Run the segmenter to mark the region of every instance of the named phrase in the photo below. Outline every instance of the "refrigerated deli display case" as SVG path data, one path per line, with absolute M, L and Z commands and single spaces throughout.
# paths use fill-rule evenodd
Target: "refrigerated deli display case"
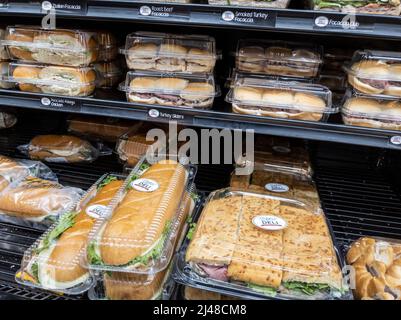
M 0 299 L 59 300 L 69 299 L 114 300 L 228 300 L 241 299 L 298 300 L 396 300 L 401 299 L 400 251 L 401 191 L 399 164 L 401 160 L 401 22 L 399 2 L 350 1 L 346 6 L 335 1 L 86 1 L 78 8 L 56 8 L 57 28 L 40 25 L 47 11 L 36 1 L 3 2 L 0 9 Z M 180 130 L 191 127 L 200 137 L 202 129 L 253 130 L 255 150 L 252 160 L 234 159 L 231 164 L 194 164 L 171 160 L 148 163 L 144 156 L 158 147 L 145 140 L 147 131 L 166 132 L 173 121 Z M 348 287 L 343 270 L 346 265 L 356 268 L 356 288 Z M 344 18 L 351 10 L 357 22 L 344 25 Z M 46 201 L 49 190 L 55 190 L 52 201 Z M 159 204 L 144 205 L 149 197 Z M 32 140 L 40 146 L 32 152 Z

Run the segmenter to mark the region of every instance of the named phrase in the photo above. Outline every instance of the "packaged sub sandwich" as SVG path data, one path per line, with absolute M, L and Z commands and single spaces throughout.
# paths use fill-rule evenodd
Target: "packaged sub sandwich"
M 172 267 L 171 264 L 164 269 L 154 274 L 141 274 L 122 272 L 103 272 L 98 278 L 95 286 L 91 288 L 88 295 L 91 300 L 102 300 L 106 299 L 111 300 L 165 300 L 170 298 L 173 292 L 175 285 L 170 276 Z M 195 193 L 186 193 L 184 197 L 176 223 L 172 226 L 178 234 L 184 236 L 187 226 L 186 222 L 194 209 L 196 204 Z M 179 247 L 182 239 L 178 236 L 174 241 L 175 247 Z
M 180 253 L 174 278 L 178 282 L 212 290 L 218 292 L 245 298 L 257 299 L 270 297 L 302 299 L 331 299 L 342 297 L 344 291 L 340 266 L 332 240 L 330 230 L 324 215 L 312 213 L 303 202 L 256 193 L 224 189 L 211 194 L 198 221 L 189 246 L 184 245 Z
M 143 166 L 144 162 L 139 162 L 126 181 L 124 191 L 110 208 L 108 218 L 98 220 L 94 229 L 88 249 L 88 263 L 91 269 L 97 270 L 140 273 L 145 274 L 154 274 L 165 269 L 169 262 L 174 248 L 175 239 L 177 234 L 172 227 L 176 224 L 180 206 L 189 181 L 189 169 L 173 160 L 162 160 L 152 165 L 144 174 L 139 177 L 139 169 Z
M 7 216 L 15 217 L 16 223 L 27 221 L 38 223 L 49 226 L 60 215 L 73 208 L 73 207 L 82 195 L 82 190 L 70 187 L 65 187 L 54 181 L 45 180 L 36 177 L 28 176 L 25 180 L 4 190 L 0 195 L 0 213 Z
M 97 159 L 99 155 L 99 150 L 94 147 L 91 143 L 78 137 L 65 135 L 41 135 L 33 138 L 28 145 L 19 146 L 18 148 L 21 152 L 28 155 L 33 160 L 42 160 L 47 162 L 64 163 L 70 163 L 91 162 Z
M 19 159 L 15 159 L 0 155 L 0 193 L 12 184 L 16 184 L 24 180 L 26 177 L 31 176 L 54 181 L 57 181 L 57 177 L 55 175 L 47 166 L 40 162 L 36 161 L 25 160 Z
M 373 14 L 394 15 L 398 16 L 401 12 L 401 1 L 399 0 L 344 0 L 339 1 L 337 0 L 310 0 L 311 5 L 314 10 L 337 11 L 345 13 L 349 13 L 353 14 L 358 13 Z
M 271 8 L 279 8 L 283 9 L 288 7 L 290 2 L 290 0 L 270 0 L 266 1 L 252 0 L 208 0 L 209 5 L 225 6 L 223 5 L 234 6 L 256 7 Z
M 88 240 L 89 234 L 97 219 L 106 213 L 106 209 L 122 185 L 124 180 L 117 176 L 112 174 L 106 174 L 97 181 L 74 209 L 66 213 L 37 240 L 25 253 L 22 262 L 21 270 L 16 275 L 16 281 L 25 285 L 71 294 L 79 294 L 89 289 L 93 283 L 93 279 L 86 268 L 82 268 L 80 259 L 84 256 Z

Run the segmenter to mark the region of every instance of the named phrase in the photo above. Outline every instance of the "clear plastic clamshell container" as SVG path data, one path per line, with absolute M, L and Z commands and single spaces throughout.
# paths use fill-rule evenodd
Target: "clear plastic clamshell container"
M 195 168 L 180 164 L 174 160 L 161 160 L 151 165 L 144 157 L 136 166 L 126 180 L 122 190 L 108 208 L 108 214 L 102 219 L 98 220 L 90 235 L 90 243 L 87 249 L 86 259 L 82 264 L 93 270 L 134 273 L 141 274 L 155 274 L 167 268 L 174 251 L 176 240 L 179 235 L 178 223 L 184 198 L 192 183 L 195 173 Z
M 16 85 L 21 91 L 69 96 L 89 96 L 94 92 L 96 85 L 96 80 L 97 76 L 95 70 L 91 67 L 67 67 L 20 63 L 20 62 L 9 63 L 8 70 L 1 80 L 12 85 Z
M 12 59 L 27 62 L 34 62 L 48 64 L 81 67 L 88 66 L 98 59 L 99 46 L 96 33 L 79 30 L 58 29 L 54 30 L 41 29 L 33 26 L 9 26 L 6 30 L 5 40 L 0 41 L 0 44 L 6 46 Z
M 184 243 L 178 255 L 173 275 L 175 281 L 185 285 L 247 299 L 268 299 L 274 297 L 281 299 L 323 299 L 350 298 L 343 284 L 341 268 L 342 264 L 334 247 L 330 228 L 323 214 L 313 214 L 303 202 L 284 198 L 230 189 L 223 189 L 212 193 L 209 197 L 194 230 L 190 234 L 191 241 Z
M 112 61 L 116 59 L 117 59 L 119 52 L 119 47 L 118 42 L 116 38 L 112 33 L 104 31 L 99 31 L 97 32 L 96 33 L 96 37 L 99 47 L 99 51 L 97 61 L 101 62 L 105 62 Z
M 224 295 L 211 291 L 204 290 L 187 286 L 182 286 L 181 291 L 182 297 L 185 299 L 183 300 L 192 301 L 196 300 L 201 301 L 213 300 L 217 301 L 222 300 L 222 301 L 235 300 L 239 300 L 238 298 L 232 297 L 225 295 Z
M 70 211 L 66 213 L 41 236 L 24 254 L 20 271 L 16 275 L 16 281 L 24 285 L 58 292 L 73 295 L 80 294 L 88 290 L 94 284 L 94 279 L 88 269 L 84 268 L 80 265 L 81 257 L 83 250 L 87 244 L 89 234 L 97 219 L 99 219 L 105 214 L 107 207 L 122 186 L 125 177 L 113 174 L 105 174 L 95 183 L 75 206 Z
M 401 100 L 378 99 L 373 97 L 352 96 L 347 99 L 346 100 L 342 108 L 342 117 L 345 124 L 349 125 L 366 127 L 379 129 L 394 130 L 401 131 Z
M 352 287 L 355 299 L 370 300 L 401 300 L 401 241 L 398 239 L 394 239 L 368 236 L 360 238 L 349 245 L 343 246 L 347 264 L 349 265 L 350 271 L 354 276 L 351 280 L 350 286 Z
M 336 107 L 332 104 L 332 93 L 328 88 L 320 85 L 291 81 L 284 81 L 268 79 L 257 76 L 249 76 L 237 74 L 233 82 L 232 87 L 227 96 L 226 101 L 232 104 L 233 112 L 242 114 L 258 116 L 265 116 L 277 118 L 311 121 L 326 121 L 329 115 L 338 111 Z
M 0 62 L 0 89 L 11 89 L 15 87 L 15 83 L 10 82 L 6 81 L 2 81 L 3 78 L 7 77 L 9 70 L 9 62 Z
M 145 72 L 135 72 L 129 71 L 127 75 L 125 83 L 121 84 L 120 90 L 126 92 L 127 100 L 134 103 L 167 106 L 208 109 L 213 106 L 214 98 L 220 93 L 216 89 L 213 75 L 180 75 L 169 74 L 171 75 Z
M 3 39 L 4 40 L 6 33 L 6 32 L 5 28 L 0 27 L 0 61 L 5 61 L 10 59 L 10 57 L 5 46 L 2 43 Z
M 178 73 L 186 73 L 190 74 L 197 73 L 213 73 L 217 58 L 215 39 L 209 36 L 195 35 L 182 35 L 161 33 L 149 32 L 137 32 L 127 35 L 125 49 L 121 51 L 125 55 L 128 68 L 132 70 L 141 71 L 171 72 Z
M 344 92 L 346 89 L 346 78 L 344 74 L 334 73 L 323 73 L 319 76 L 318 83 L 330 89 L 331 91 L 336 92 Z
M 401 52 L 380 51 L 368 50 L 355 52 L 351 63 L 345 66 L 345 70 L 348 75 L 348 82 L 357 92 L 377 97 L 390 97 L 401 98 Z
M 231 6 L 255 7 L 268 8 L 279 8 L 283 9 L 288 7 L 290 2 L 290 0 L 270 0 L 266 1 L 250 0 L 207 0 L 210 5 L 222 6 L 226 5 Z
M 98 80 L 95 87 L 105 89 L 110 89 L 116 87 L 121 81 L 123 74 L 123 72 L 119 62 L 117 61 L 110 61 L 108 62 L 98 62 L 93 65 L 96 71 Z
M 304 78 L 313 78 L 318 76 L 322 62 L 322 47 L 292 42 L 288 42 L 257 40 L 239 40 L 236 56 L 236 67 L 239 71 L 282 76 Z
M 354 0 L 349 1 L 327 0 L 309 0 L 312 8 L 315 10 L 336 11 L 345 13 L 349 13 L 353 14 L 358 13 L 371 14 L 394 15 L 398 16 L 401 12 L 401 2 L 398 0 Z
M 171 263 L 168 267 L 154 274 L 143 274 L 112 272 L 101 272 L 97 277 L 96 285 L 90 289 L 88 295 L 91 300 L 166 300 L 170 299 L 175 288 L 175 284 L 171 277 Z M 176 239 L 175 247 L 179 247 L 188 229 L 187 221 L 191 217 L 194 210 L 199 207 L 199 201 L 194 187 L 192 192 L 185 195 L 183 201 L 186 205 L 180 207 L 180 213 L 178 217 L 176 226 L 180 237 Z

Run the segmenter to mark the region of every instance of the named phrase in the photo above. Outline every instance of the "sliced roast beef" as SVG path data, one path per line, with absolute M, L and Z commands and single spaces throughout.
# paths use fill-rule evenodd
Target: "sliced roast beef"
M 228 274 L 227 276 L 228 267 L 226 266 L 215 266 L 204 264 L 198 264 L 199 268 L 201 268 L 211 279 L 223 281 L 228 281 Z

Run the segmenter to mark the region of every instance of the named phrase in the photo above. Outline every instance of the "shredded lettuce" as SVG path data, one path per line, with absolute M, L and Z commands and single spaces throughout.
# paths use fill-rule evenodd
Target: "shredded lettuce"
M 47 235 L 43 240 L 40 245 L 37 249 L 37 253 L 39 253 L 49 248 L 54 240 L 60 237 L 66 230 L 70 228 L 75 224 L 75 220 L 74 220 L 77 214 L 77 212 L 71 212 L 62 216 L 59 221 L 56 227 L 49 233 Z
M 189 228 L 189 230 L 187 234 L 187 238 L 188 240 L 192 240 L 192 238 L 193 238 L 196 227 L 197 224 L 195 223 L 190 223 Z
M 111 176 L 107 176 L 97 187 L 97 189 L 98 191 L 110 183 L 117 180 L 117 177 L 110 175 Z
M 247 284 L 249 288 L 257 292 L 264 294 L 268 296 L 275 297 L 277 294 L 277 290 L 274 288 L 265 286 L 261 286 L 250 283 Z
M 190 195 L 191 199 L 195 202 L 197 202 L 199 198 L 199 195 L 194 192 L 191 192 Z
M 96 246 L 95 242 L 91 242 L 93 243 L 90 243 L 87 249 L 87 258 L 90 264 L 95 265 L 102 265 L 104 264 L 101 258 L 97 253 L 96 250 Z
M 31 269 L 32 275 L 37 282 L 39 282 L 39 278 L 38 273 L 39 275 L 39 269 L 38 262 L 36 262 L 32 264 Z
M 292 290 L 300 292 L 307 295 L 313 295 L 317 293 L 318 292 L 325 292 L 330 291 L 331 287 L 327 284 L 309 283 L 293 281 L 289 281 L 291 282 L 285 282 L 283 283 L 284 287 L 290 290 Z

